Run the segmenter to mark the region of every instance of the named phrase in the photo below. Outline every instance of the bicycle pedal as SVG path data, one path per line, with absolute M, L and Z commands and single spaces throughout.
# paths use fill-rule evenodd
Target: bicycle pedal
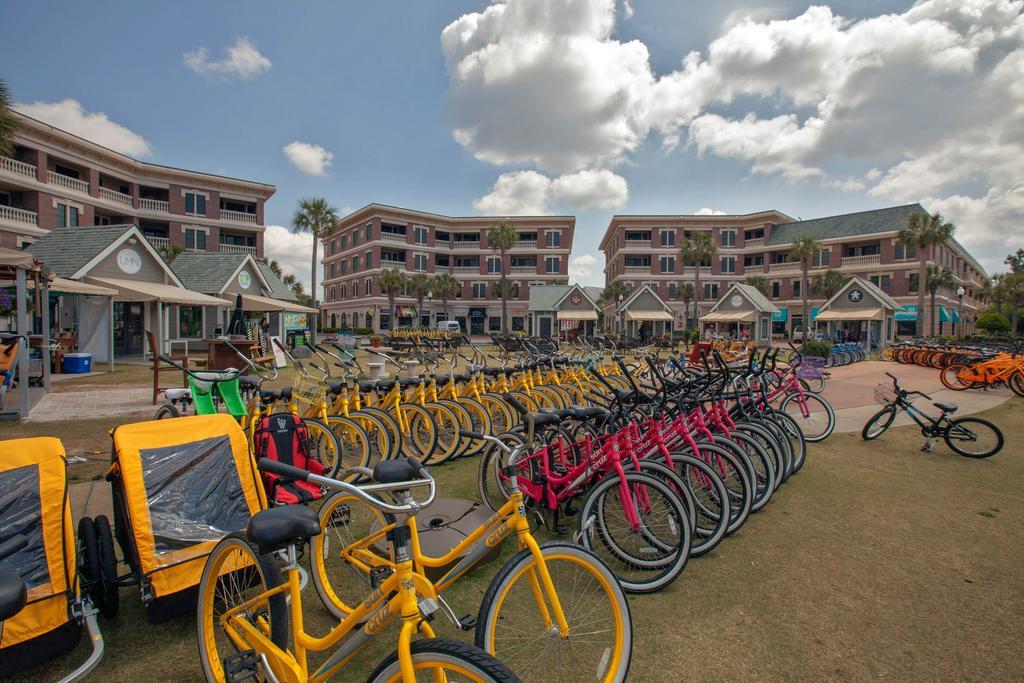
M 393 569 L 391 567 L 381 566 L 379 567 L 375 567 L 370 570 L 370 584 L 373 589 L 377 588 L 393 573 Z
M 250 680 L 259 680 L 259 661 L 254 650 L 250 649 L 221 658 L 226 681 L 233 683 Z
M 457 619 L 458 627 L 463 631 L 467 632 L 474 629 L 477 621 L 476 617 L 470 614 L 467 614 Z
M 569 528 L 565 525 L 560 523 L 555 526 L 554 532 L 561 536 L 565 536 L 569 534 Z

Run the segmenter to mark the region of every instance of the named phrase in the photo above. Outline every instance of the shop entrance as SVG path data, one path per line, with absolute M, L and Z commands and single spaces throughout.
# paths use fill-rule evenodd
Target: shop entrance
M 482 308 L 470 308 L 470 335 L 476 336 L 485 334 L 486 309 Z
M 114 354 L 122 356 L 142 355 L 144 347 L 144 304 L 139 302 L 115 302 L 113 306 L 113 316 Z

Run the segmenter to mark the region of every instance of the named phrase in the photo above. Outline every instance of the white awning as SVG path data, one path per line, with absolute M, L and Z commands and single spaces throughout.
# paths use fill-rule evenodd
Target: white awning
M 116 289 L 63 278 L 55 277 L 49 283 L 48 287 L 50 292 L 70 293 L 103 296 L 114 296 L 118 293 Z
M 832 309 L 819 312 L 814 319 L 816 321 L 848 321 L 871 320 L 881 319 L 882 315 L 882 308 L 851 308 L 849 309 Z
M 749 310 L 747 311 L 719 311 L 710 313 L 700 318 L 700 322 L 735 322 L 754 321 L 757 315 L 756 311 Z M 771 315 L 767 313 L 763 315 Z
M 558 320 L 567 320 L 590 321 L 598 320 L 597 312 L 593 310 L 579 310 L 561 311 L 557 311 L 556 316 Z
M 655 311 L 633 311 L 631 310 L 626 312 L 625 316 L 627 320 L 636 321 L 674 321 L 673 315 L 663 310 Z
M 159 283 L 111 278 L 92 277 L 88 279 L 117 290 L 116 299 L 120 301 L 161 301 L 165 303 L 201 306 L 209 306 L 224 307 L 233 306 L 232 302 L 221 299 L 173 285 Z
M 316 309 L 300 305 L 298 303 L 250 294 L 242 294 L 242 300 L 243 310 L 257 312 L 281 312 L 283 311 L 305 313 L 317 313 Z

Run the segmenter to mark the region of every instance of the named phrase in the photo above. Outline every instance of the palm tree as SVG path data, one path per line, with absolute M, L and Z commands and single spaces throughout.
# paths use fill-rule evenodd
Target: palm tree
M 756 288 L 763 296 L 768 296 L 770 290 L 770 286 L 768 280 L 762 276 L 753 275 L 745 278 L 744 284 Z
M 508 334 L 507 306 L 507 295 L 510 291 L 506 283 L 505 253 L 513 247 L 518 239 L 518 231 L 512 223 L 503 222 L 490 228 L 487 234 L 488 245 L 492 251 L 498 251 L 501 258 L 500 280 L 499 291 L 501 295 L 501 324 L 502 334 Z
M 907 227 L 901 230 L 898 235 L 898 242 L 907 248 L 912 246 L 917 249 L 920 265 L 917 279 L 918 285 L 918 321 L 916 327 L 917 336 L 925 336 L 924 313 L 924 300 L 925 286 L 927 279 L 927 262 L 931 254 L 924 253 L 930 248 L 934 253 L 934 247 L 950 239 L 955 231 L 955 226 L 951 223 L 944 223 L 942 217 L 938 213 L 930 215 L 926 213 L 914 212 L 908 218 Z
M 421 320 L 422 316 L 423 301 L 427 294 L 431 291 L 433 283 L 430 277 L 424 273 L 417 273 L 408 278 L 408 286 L 410 294 L 416 298 L 417 302 L 417 314 Z
M 808 273 L 813 257 L 821 251 L 822 247 L 821 243 L 808 235 L 803 235 L 794 240 L 790 249 L 790 256 L 799 261 L 801 265 L 802 282 L 801 287 L 803 320 L 802 341 L 807 343 L 809 324 L 809 280 Z
M 14 116 L 6 83 L 0 78 L 0 154 L 5 155 L 12 155 L 14 147 L 13 142 L 13 137 L 17 129 L 17 122 Z
M 694 288 L 696 307 L 694 318 L 698 320 L 700 316 L 699 305 L 704 296 L 700 284 L 700 270 L 701 264 L 712 259 L 717 252 L 717 246 L 711 233 L 707 231 L 698 231 L 684 240 L 680 248 L 680 254 L 684 265 L 691 265 L 694 269 Z
M 618 303 L 619 298 L 626 299 L 630 294 L 630 289 L 621 281 L 615 281 L 606 286 L 599 297 L 599 302 L 604 306 L 612 305 L 615 306 L 615 314 L 612 318 L 613 324 L 608 327 L 613 331 L 618 324 Z M 608 325 L 608 319 L 606 316 L 604 324 Z
M 449 319 L 448 312 L 448 303 L 451 298 L 457 296 L 463 285 L 452 275 L 448 273 L 443 273 L 434 277 L 432 281 L 432 290 L 435 296 L 441 299 L 443 306 L 445 320 Z
M 280 265 L 276 260 L 272 259 L 264 259 L 264 261 L 267 265 L 270 270 L 279 278 L 281 278 L 283 273 L 282 269 Z
M 314 308 L 316 308 L 318 252 L 320 240 L 324 238 L 335 229 L 338 219 L 338 210 L 322 198 L 302 198 L 292 220 L 294 232 L 311 234 L 313 238 L 313 245 L 311 263 L 311 296 L 314 302 Z M 310 335 L 314 344 L 317 325 L 317 314 L 313 314 L 313 319 L 310 323 Z
M 689 322 L 690 304 L 694 299 L 695 290 L 693 284 L 689 283 L 682 283 L 677 291 L 677 298 L 684 302 L 684 320 L 688 327 Z
M 386 295 L 388 299 L 388 308 L 389 330 L 395 329 L 395 321 L 397 317 L 395 314 L 395 299 L 408 285 L 408 279 L 405 274 L 395 269 L 386 269 L 380 275 L 376 281 L 382 293 Z
M 829 299 L 842 289 L 851 278 L 837 270 L 831 269 L 827 269 L 824 274 L 815 275 L 810 285 L 811 292 L 817 296 Z
M 180 254 L 184 252 L 184 248 L 182 245 L 172 244 L 167 244 L 158 248 L 157 250 L 166 263 L 171 264 Z
M 1020 308 L 1024 305 L 1024 272 L 1009 274 L 1003 278 L 1000 286 L 1003 291 L 1003 295 L 1006 301 L 1010 305 L 1011 335 L 1017 335 L 1020 312 Z
M 933 264 L 928 264 L 926 271 L 926 287 L 930 296 L 930 309 L 931 325 L 930 336 L 936 336 L 936 324 L 937 318 L 935 314 L 936 306 L 936 295 L 939 289 L 952 289 L 958 284 L 952 272 L 949 268 L 942 268 Z

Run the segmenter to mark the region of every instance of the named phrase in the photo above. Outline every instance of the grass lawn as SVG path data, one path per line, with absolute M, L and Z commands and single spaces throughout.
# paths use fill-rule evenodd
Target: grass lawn
M 984 415 L 1004 428 L 1008 447 L 993 459 L 976 461 L 952 454 L 940 442 L 930 454 L 920 452 L 922 437 L 914 428 L 893 429 L 876 442 L 864 443 L 857 434 L 839 434 L 811 448 L 807 467 L 778 491 L 770 504 L 710 555 L 692 561 L 676 584 L 658 594 L 630 598 L 636 638 L 630 680 L 736 679 L 817 680 L 828 679 L 1021 680 L 1024 675 L 1024 465 L 1016 449 L 1024 437 L 1024 402 L 1014 399 Z M 108 651 L 95 676 L 111 680 L 196 680 L 200 675 L 193 619 L 155 626 L 145 623 L 136 590 L 121 591 L 122 613 L 113 621 L 102 621 Z M 474 613 L 497 564 L 482 567 L 446 595 L 458 614 Z M 442 495 L 475 498 L 475 461 L 461 461 L 435 470 Z M 394 627 L 364 651 L 337 680 L 362 680 L 398 639 Z M 322 635 L 331 622 L 311 587 L 304 593 L 307 630 Z M 86 653 L 82 646 L 72 657 L 33 671 L 18 680 L 55 680 Z M 465 638 L 440 617 L 433 624 L 439 635 Z M 68 437 L 85 439 L 91 426 L 76 422 Z M 512 553 L 509 545 L 499 562 Z

